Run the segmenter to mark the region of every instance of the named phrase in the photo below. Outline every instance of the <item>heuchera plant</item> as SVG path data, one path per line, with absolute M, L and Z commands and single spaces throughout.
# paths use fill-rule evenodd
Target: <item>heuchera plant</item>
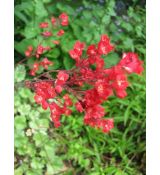
M 45 53 L 50 51 L 51 47 L 44 47 L 41 42 L 35 49 L 30 45 L 25 52 L 26 58 L 28 59 L 34 56 L 36 60 L 29 74 L 35 77 L 31 80 L 26 80 L 25 85 L 33 90 L 35 93 L 34 99 L 37 104 L 41 105 L 44 110 L 50 109 L 50 116 L 56 128 L 61 125 L 60 121 L 62 114 L 69 116 L 72 112 L 71 107 L 74 106 L 79 113 L 84 113 L 84 124 L 101 129 L 104 133 L 108 133 L 114 126 L 114 122 L 113 119 L 107 119 L 103 118 L 105 115 L 105 111 L 101 104 L 108 99 L 108 97 L 115 95 L 119 98 L 123 98 L 127 96 L 126 88 L 129 86 L 127 75 L 133 73 L 139 74 L 143 71 L 142 62 L 136 53 L 128 52 L 130 53 L 123 53 L 122 58 L 116 66 L 106 69 L 104 65 L 104 60 L 102 56 L 114 51 L 115 46 L 111 44 L 110 39 L 106 34 L 102 34 L 100 40 L 97 44 L 92 44 L 86 47 L 85 43 L 78 41 L 74 44 L 73 49 L 69 51 L 70 57 L 75 60 L 75 66 L 70 70 L 54 70 L 46 71 L 40 75 L 36 75 L 40 67 L 42 67 L 47 70 L 50 65 L 55 64 L 49 60 L 44 55 Z M 43 30 L 42 35 L 44 37 L 54 37 L 51 27 L 53 28 L 67 26 L 68 24 L 68 17 L 66 13 L 62 13 L 58 18 L 52 17 L 50 22 L 43 22 L 38 25 Z M 57 36 L 60 37 L 64 34 L 64 29 L 59 29 Z M 53 44 L 60 44 L 60 40 L 52 40 Z

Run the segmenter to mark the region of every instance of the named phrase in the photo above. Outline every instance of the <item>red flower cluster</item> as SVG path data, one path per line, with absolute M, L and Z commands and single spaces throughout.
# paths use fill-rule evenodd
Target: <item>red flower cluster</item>
M 123 54 L 122 58 L 118 64 L 106 70 L 102 55 L 106 55 L 115 49 L 113 45 L 112 45 L 109 37 L 105 34 L 101 36 L 100 41 L 96 44 L 92 44 L 87 47 L 84 42 L 77 41 L 69 52 L 70 57 L 75 60 L 75 68 L 68 70 L 53 70 L 45 72 L 34 78 L 34 81 L 26 81 L 26 86 L 33 89 L 35 92 L 34 100 L 45 110 L 49 108 L 51 113 L 51 118 L 55 127 L 59 127 L 61 125 L 60 120 L 62 115 L 70 115 L 72 112 L 71 107 L 74 105 L 77 111 L 84 114 L 84 123 L 89 126 L 98 128 L 107 133 L 114 127 L 114 123 L 113 119 L 108 119 L 104 118 L 106 112 L 102 105 L 104 101 L 108 100 L 109 97 L 115 94 L 118 98 L 123 98 L 127 95 L 126 88 L 130 85 L 127 79 L 127 75 L 133 73 L 141 74 L 143 70 L 142 61 L 138 59 L 138 55 L 131 52 Z M 51 28 L 63 27 L 68 25 L 68 17 L 66 13 L 62 13 L 57 19 L 53 15 L 49 22 L 43 22 L 38 25 L 44 31 L 40 34 L 46 39 L 49 37 L 54 37 L 51 43 L 58 45 L 60 44 L 60 37 L 66 32 L 60 28 L 54 32 Z M 45 52 L 50 51 L 53 47 L 45 46 L 44 47 L 42 41 L 35 49 L 30 45 L 25 52 L 27 58 L 36 56 L 36 60 L 30 72 L 30 75 L 35 76 L 40 67 L 47 69 L 53 63 L 43 56 Z M 76 100 L 72 101 L 73 95 Z M 89 90 L 85 88 L 89 86 Z M 52 74 L 53 72 L 58 74 Z
M 46 51 L 50 50 L 51 48 L 49 46 L 45 47 L 40 44 L 39 44 L 36 49 L 35 52 L 35 54 L 36 58 L 40 58 L 41 55 Z
M 36 103 L 41 105 L 44 110 L 48 109 L 49 107 L 51 114 L 51 118 L 54 123 L 55 127 L 59 127 L 60 125 L 60 117 L 62 114 L 66 115 L 70 115 L 72 111 L 68 108 L 73 105 L 72 101 L 68 94 L 66 94 L 64 95 L 62 100 L 58 98 L 58 94 L 57 94 L 55 86 L 53 82 L 52 81 L 48 82 L 44 81 L 45 82 L 39 82 L 33 83 L 32 88 L 34 89 L 35 93 L 34 100 L 35 98 Z M 59 81 L 66 81 L 65 80 L 65 76 L 64 79 Z M 50 103 L 49 100 L 52 100 Z M 61 78 L 63 78 L 62 75 Z M 59 80 L 59 78 L 57 79 Z
M 69 23 L 68 19 L 68 15 L 65 13 L 61 13 L 58 18 L 56 18 L 52 16 L 50 22 L 42 22 L 39 24 L 39 28 L 43 29 L 43 31 L 41 34 L 45 39 L 49 37 L 54 37 L 52 41 L 53 44 L 59 45 L 60 43 L 59 37 L 60 38 L 63 34 L 64 36 L 65 31 L 59 27 L 67 26 Z M 51 50 L 52 48 L 48 46 L 43 46 L 42 42 L 35 48 L 32 47 L 34 46 L 28 46 L 27 50 L 25 52 L 25 56 L 28 58 L 32 57 L 36 57 L 37 60 L 35 62 L 33 65 L 33 67 L 30 71 L 30 75 L 35 76 L 37 71 L 38 71 L 40 66 L 41 66 L 45 69 L 48 69 L 48 66 L 52 65 L 53 63 L 46 58 L 40 61 L 38 59 L 40 59 L 43 54 L 47 51 Z M 58 29 L 58 33 L 56 30 L 55 33 L 54 35 L 54 31 L 57 27 Z M 53 28 L 53 31 L 50 29 Z
M 100 55 L 105 54 L 109 54 L 107 53 L 111 52 L 114 48 L 115 47 L 110 44 L 110 40 L 107 35 L 102 35 L 101 38 L 100 42 L 98 44 L 98 52 Z
M 54 64 L 46 58 L 43 58 L 43 60 L 39 62 L 35 62 L 33 65 L 33 67 L 30 71 L 30 74 L 31 76 L 35 76 L 37 71 L 38 71 L 41 65 L 44 69 L 48 69 L 48 66 L 50 66 Z
M 93 127 L 99 128 L 106 133 L 110 131 L 114 126 L 113 119 L 109 119 L 103 118 L 105 115 L 105 111 L 103 107 L 102 108 L 102 103 L 107 100 L 109 96 L 115 95 L 120 98 L 124 98 L 127 94 L 126 89 L 129 85 L 127 78 L 127 74 L 134 73 L 140 74 L 143 70 L 142 63 L 138 58 L 136 54 L 131 52 L 123 54 L 121 61 L 117 65 L 110 68 L 106 69 L 104 65 L 104 60 L 101 55 L 106 55 L 110 52 L 114 50 L 114 46 L 112 45 L 108 36 L 106 35 L 102 35 L 100 40 L 97 45 L 93 44 L 85 48 L 85 43 L 82 43 L 78 40 L 73 47 L 73 49 L 69 51 L 70 56 L 75 60 L 76 64 L 76 68 L 69 70 L 57 70 L 58 73 L 55 79 L 49 79 L 38 82 L 34 82 L 32 86 L 36 94 L 35 97 L 35 101 L 42 106 L 43 110 L 49 108 L 51 112 L 51 118 L 54 123 L 55 127 L 60 127 L 60 119 L 62 114 L 66 115 L 70 115 L 72 111 L 70 108 L 73 104 L 79 113 L 84 112 L 84 123 Z M 35 63 L 33 67 L 34 72 L 38 70 L 38 66 L 42 66 L 46 69 L 51 63 L 46 57 L 39 64 Z M 69 95 L 69 93 L 78 100 L 74 103 Z M 84 90 L 87 84 L 91 88 L 87 90 Z M 66 94 L 62 97 L 64 98 L 60 98 L 62 91 Z M 63 24 L 66 24 L 66 19 L 64 16 Z M 63 19 L 64 14 L 59 17 Z M 86 57 L 84 52 L 83 51 L 86 50 Z M 94 64 L 95 68 L 92 68 Z M 51 72 L 47 72 L 48 74 Z
M 61 26 L 68 26 L 69 22 L 68 19 L 68 15 L 65 13 L 61 13 L 63 14 L 60 14 L 58 18 L 56 18 L 52 16 L 50 21 L 51 23 L 51 24 L 48 22 L 43 22 L 39 24 L 39 27 L 43 29 L 47 29 L 43 32 L 42 31 L 42 36 L 47 37 L 51 37 L 53 35 L 52 31 L 49 31 L 49 26 L 57 27 L 60 22 Z M 65 33 L 63 29 L 60 29 L 57 34 L 57 36 L 61 36 Z

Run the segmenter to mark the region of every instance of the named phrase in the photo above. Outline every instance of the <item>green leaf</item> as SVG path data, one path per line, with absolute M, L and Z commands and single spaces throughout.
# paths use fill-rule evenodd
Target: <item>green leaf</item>
M 46 133 L 36 132 L 35 131 L 33 138 L 34 142 L 35 140 L 35 145 L 38 147 L 42 147 L 44 143 L 45 145 L 47 140 L 48 142 L 48 138 L 49 139 L 47 134 Z
M 97 9 L 92 11 L 92 12 L 97 19 L 100 18 L 102 18 L 105 12 L 106 11 L 103 11 L 100 7 L 96 6 L 98 7 L 94 7 Z M 89 6 L 90 6 L 90 5 L 89 4 Z
M 45 119 L 39 119 L 37 123 L 40 128 L 47 128 L 45 129 L 49 128 L 49 120 L 44 118 Z
M 58 58 L 60 54 L 60 50 L 58 48 L 54 48 L 54 49 L 50 51 L 50 52 L 46 54 L 46 57 L 54 58 Z
M 44 161 L 41 159 L 37 157 L 33 158 L 31 163 L 31 167 L 35 169 L 42 169 L 44 166 Z
M 124 114 L 124 125 L 126 126 L 128 119 L 131 115 L 131 111 L 130 110 L 132 109 L 130 109 L 133 105 L 131 102 L 126 109 L 125 113 Z
M 90 11 L 83 11 L 83 16 L 87 19 L 91 19 L 92 17 L 92 15 Z
M 27 24 L 29 22 L 27 18 L 22 12 L 15 10 L 14 12 L 15 16 L 19 18 L 21 20 Z
M 43 0 L 43 3 L 48 3 L 52 1 L 53 0 Z
M 20 106 L 19 105 L 18 111 L 21 115 L 26 116 L 24 115 L 28 116 L 30 112 L 31 108 L 32 107 L 28 104 L 24 104 Z
M 115 9 L 115 1 L 111 1 L 113 0 L 110 1 L 106 4 L 107 8 L 107 14 L 109 14 L 111 16 L 116 16 Z
M 31 46 L 37 47 L 38 41 L 37 40 L 29 39 L 25 39 L 19 42 L 15 42 L 14 46 L 16 51 L 17 51 L 23 55 L 24 55 L 24 53 L 29 45 L 33 45 Z
M 39 118 L 41 119 L 36 118 L 31 121 L 29 123 L 30 128 L 31 128 L 42 131 L 46 131 L 49 127 L 49 120 L 44 118 L 45 119 L 41 118 L 43 119 Z
M 24 164 L 22 164 L 17 168 L 14 170 L 14 175 L 24 175 L 22 174 L 28 170 L 28 165 L 27 165 L 23 163 Z
M 31 155 L 29 156 L 34 157 L 36 153 L 36 149 L 35 145 L 30 143 L 31 144 L 28 144 L 26 152 L 26 154 Z
M 73 68 L 74 64 L 75 66 L 75 61 L 67 55 L 65 57 L 64 55 L 63 61 L 65 68 L 68 70 L 72 68 Z
M 26 118 L 23 116 L 16 116 L 14 121 L 15 123 L 15 128 L 19 130 L 21 130 L 25 128 L 26 128 L 27 124 L 26 123 Z
M 47 17 L 48 15 L 48 14 L 47 10 L 46 10 L 44 5 L 42 1 L 36 0 L 35 1 L 35 14 L 40 18 Z
M 27 2 L 22 2 L 22 3 L 15 6 L 15 10 L 14 11 L 15 17 L 17 17 L 21 20 L 27 24 L 29 23 L 29 20 L 27 16 L 28 14 L 30 17 L 34 9 L 33 6 L 33 2 L 29 1 Z
M 62 3 L 58 3 L 60 2 L 56 3 L 56 7 L 62 12 L 65 12 L 69 15 L 73 15 L 75 12 L 73 8 L 72 7 L 65 4 L 65 5 Z
M 28 138 L 26 137 L 25 136 L 24 132 L 20 133 L 19 132 L 18 130 L 16 133 L 15 131 L 15 136 L 14 141 L 15 147 L 20 148 L 18 147 L 23 147 L 23 146 L 28 144 Z
M 21 104 L 21 99 L 19 95 L 20 94 L 15 94 L 14 98 L 14 102 L 15 108 L 20 106 Z
M 19 167 L 20 168 L 15 169 L 14 171 L 14 175 L 23 175 L 23 169 Z
M 61 58 L 60 60 L 56 59 L 55 59 L 48 57 L 49 60 L 53 62 L 53 65 L 49 66 L 48 69 L 49 70 L 55 70 L 59 68 L 60 68 L 61 64 L 62 66 Z
M 133 31 L 133 27 L 130 23 L 124 22 L 120 25 L 129 32 Z
M 110 23 L 111 17 L 108 15 L 104 15 L 102 19 L 102 23 L 104 23 L 104 25 L 108 25 Z
M 27 40 L 28 39 L 33 38 L 40 34 L 40 30 L 37 25 L 36 27 L 32 21 L 31 23 L 30 23 L 26 26 L 24 31 L 23 34 Z
M 126 175 L 128 174 L 124 173 L 120 170 L 118 172 L 117 171 L 115 175 Z
M 16 66 L 14 74 L 14 81 L 16 82 L 20 82 L 24 80 L 26 75 L 26 70 L 24 65 L 20 65 Z
M 55 174 L 61 172 L 63 167 L 64 166 L 62 162 L 58 157 L 57 155 L 55 158 L 54 156 L 55 160 L 52 164 L 49 164 L 48 162 L 47 167 L 47 174 L 51 175 L 49 174 Z
M 69 53 L 67 52 L 72 49 L 74 44 L 75 44 L 76 40 L 72 38 L 73 37 L 68 34 L 66 34 L 63 38 L 63 40 L 61 40 L 61 45 L 62 49 L 65 53 Z
M 125 48 L 128 49 L 132 49 L 133 52 L 134 50 L 134 44 L 132 39 L 130 38 L 126 38 L 123 42 Z
M 25 172 L 26 174 L 27 175 L 36 175 L 34 174 L 38 175 L 42 175 L 42 169 L 31 169 Z
M 108 55 L 104 56 L 103 56 L 105 63 L 105 67 L 108 68 L 109 68 L 117 64 L 120 60 L 120 59 L 118 55 L 119 54 L 113 53 L 109 53 Z
M 74 34 L 77 38 L 80 38 L 81 36 L 82 29 L 80 25 L 76 24 L 76 21 L 75 23 L 71 23 L 71 26 L 73 30 Z
M 40 115 L 40 113 L 36 110 L 31 110 L 28 116 L 31 120 L 33 120 L 39 117 Z
M 19 91 L 19 93 L 21 97 L 26 99 L 30 97 L 31 95 L 32 97 L 32 94 L 30 90 L 30 89 L 25 88 L 21 88 Z

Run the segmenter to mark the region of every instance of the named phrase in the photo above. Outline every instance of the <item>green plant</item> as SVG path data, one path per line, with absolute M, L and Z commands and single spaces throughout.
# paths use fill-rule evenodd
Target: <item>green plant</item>
M 19 175 L 24 173 L 27 174 L 43 174 L 48 171 L 48 175 L 63 171 L 63 174 L 89 174 L 94 175 L 98 174 L 119 175 L 136 175 L 145 174 L 145 73 L 141 78 L 134 75 L 130 77 L 131 82 L 138 82 L 131 85 L 128 90 L 128 97 L 124 100 L 116 99 L 112 97 L 111 101 L 106 104 L 109 117 L 114 116 L 116 126 L 113 130 L 110 135 L 102 135 L 99 131 L 86 127 L 82 125 L 81 116 L 74 110 L 73 116 L 64 120 L 62 129 L 54 129 L 49 119 L 49 112 L 43 112 L 33 101 L 33 94 L 28 90 L 23 88 L 15 90 L 15 174 Z M 113 42 L 118 46 L 117 50 L 118 54 L 131 48 L 140 55 L 141 59 L 145 59 L 145 9 L 140 6 L 136 1 L 124 10 L 122 14 L 118 15 L 115 6 L 116 2 L 107 0 L 103 5 L 99 4 L 95 1 L 91 2 L 87 1 L 80 1 L 76 4 L 69 1 L 38 1 L 16 1 L 15 10 L 15 64 L 23 58 L 24 51 L 32 39 L 37 35 L 39 31 L 30 30 L 30 26 L 36 27 L 44 18 L 53 14 L 57 15 L 61 12 L 67 12 L 70 17 L 70 21 L 75 21 L 67 28 L 68 34 L 64 36 L 61 47 L 55 47 L 55 51 L 50 57 L 56 64 L 56 69 L 69 69 L 72 65 L 71 59 L 67 56 L 67 52 L 71 49 L 75 40 L 87 41 L 87 43 L 93 42 L 97 42 L 101 33 L 108 33 L 113 38 Z M 47 155 L 42 153 L 46 152 L 41 144 L 46 139 L 46 144 L 50 145 L 50 148 L 46 148 L 53 161 L 50 165 Z M 17 72 L 14 79 L 19 82 L 24 79 L 22 74 Z M 20 71 L 25 72 L 25 68 L 21 66 Z M 39 134 L 42 136 L 40 140 L 37 138 Z M 58 165 L 54 167 L 55 162 L 58 162 Z M 110 65 L 116 64 L 111 62 Z M 38 10 L 40 7 L 41 11 Z

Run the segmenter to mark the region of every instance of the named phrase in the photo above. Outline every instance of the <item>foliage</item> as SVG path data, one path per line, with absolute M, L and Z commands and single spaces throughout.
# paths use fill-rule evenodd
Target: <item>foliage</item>
M 15 90 L 15 175 L 21 175 L 25 173 L 27 175 L 43 175 L 41 174 L 52 175 L 58 173 L 69 175 L 70 174 L 78 174 L 101 175 L 105 174 L 112 175 L 141 175 L 145 173 L 145 74 L 140 77 L 134 75 L 130 76 L 130 82 L 133 82 L 128 91 L 128 97 L 122 100 L 112 97 L 111 100 L 104 105 L 107 109 L 109 117 L 114 117 L 115 121 L 115 127 L 109 135 L 105 135 L 94 129 L 83 126 L 82 117 L 75 111 L 72 116 L 63 119 L 64 126 L 58 129 L 55 129 L 49 119 L 49 111 L 45 112 L 33 102 L 33 94 L 28 89 L 16 87 Z M 115 44 L 118 54 L 130 50 L 138 53 L 145 62 L 145 8 L 135 0 L 130 3 L 123 1 L 105 0 L 107 1 L 88 1 L 84 0 L 75 2 L 70 0 L 65 1 L 37 0 L 16 0 L 15 5 L 15 63 L 24 58 L 24 51 L 34 38 L 33 46 L 40 39 L 36 37 L 40 32 L 38 28 L 39 22 L 43 21 L 45 18 L 53 15 L 58 16 L 61 12 L 65 12 L 69 14 L 70 25 L 66 28 L 67 32 L 64 36 L 60 46 L 54 48 L 54 52 L 50 56 L 50 60 L 56 62 L 56 69 L 64 68 L 68 69 L 72 67 L 73 61 L 68 55 L 68 51 L 73 47 L 73 43 L 77 40 L 84 41 L 88 43 L 95 43 L 99 40 L 101 33 L 107 33 L 112 39 Z M 26 71 L 23 66 L 15 68 L 15 81 L 19 87 Z M 106 64 L 110 67 L 116 63 L 121 55 L 111 55 L 109 60 Z

